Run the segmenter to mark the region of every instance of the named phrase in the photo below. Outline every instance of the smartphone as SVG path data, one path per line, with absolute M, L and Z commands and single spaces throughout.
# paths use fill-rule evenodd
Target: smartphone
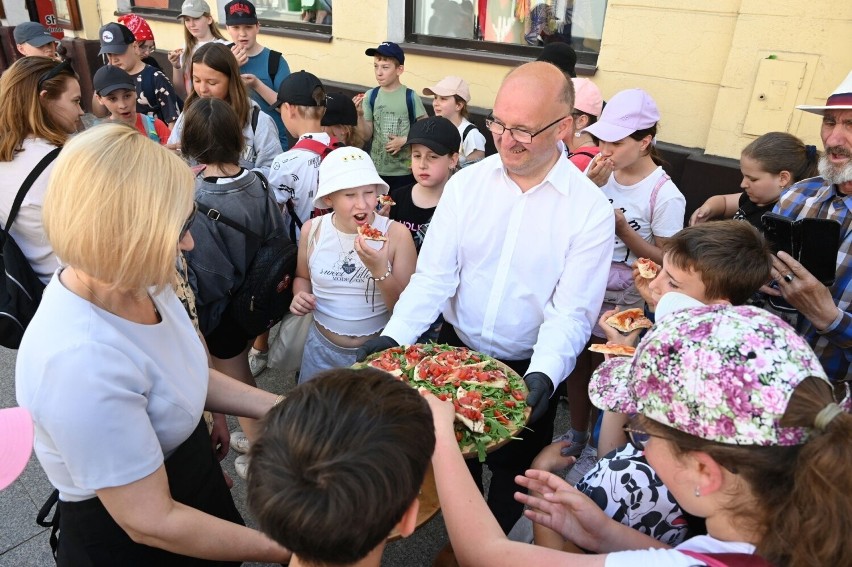
M 764 228 L 764 235 L 770 243 L 774 253 L 784 251 L 798 261 L 817 279 L 827 287 L 834 283 L 837 265 L 837 255 L 840 243 L 841 224 L 837 221 L 832 219 L 805 218 L 796 220 L 770 212 L 760 217 Z

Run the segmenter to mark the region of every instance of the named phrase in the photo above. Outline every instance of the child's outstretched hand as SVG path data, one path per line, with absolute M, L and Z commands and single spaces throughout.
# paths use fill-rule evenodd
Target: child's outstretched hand
M 407 141 L 407 137 L 403 136 L 397 136 L 390 134 L 388 136 L 389 142 L 385 146 L 385 150 L 391 155 L 395 155 L 403 148 Z
M 180 62 L 180 58 L 184 51 L 184 48 L 179 48 L 168 52 L 167 56 L 170 63 L 175 69 L 181 69 Z
M 562 450 L 571 446 L 571 442 L 564 440 L 560 440 L 549 445 L 540 451 L 530 466 L 531 468 L 553 472 L 561 471 L 570 467 L 576 462 L 576 458 L 572 456 L 562 456 Z
M 446 435 L 452 436 L 455 440 L 455 434 L 453 424 L 455 420 L 455 409 L 451 400 L 443 401 L 425 389 L 421 388 L 419 392 L 426 400 L 430 407 L 432 413 L 436 434 L 437 436 Z

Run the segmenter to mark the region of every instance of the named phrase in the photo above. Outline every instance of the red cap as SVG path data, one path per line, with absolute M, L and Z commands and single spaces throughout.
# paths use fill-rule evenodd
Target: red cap
M 137 42 L 145 41 L 149 40 L 154 41 L 154 35 L 149 25 L 145 19 L 135 14 L 129 14 L 118 17 L 118 22 L 124 25 L 131 30 Z

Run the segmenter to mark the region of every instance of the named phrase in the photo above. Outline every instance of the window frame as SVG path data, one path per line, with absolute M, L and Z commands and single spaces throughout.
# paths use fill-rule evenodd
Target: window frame
M 455 58 L 472 61 L 516 66 L 519 62 L 535 60 L 541 52 L 543 47 L 493 42 L 481 40 L 453 38 L 418 33 L 414 31 L 415 24 L 416 0 L 405 0 L 405 21 L 404 26 L 405 41 L 404 48 L 406 53 L 413 53 L 430 56 L 445 57 L 450 54 Z M 576 51 L 577 55 L 576 71 L 578 76 L 595 74 L 599 53 L 588 51 Z
M 67 4 L 69 19 L 60 18 L 58 14 L 58 8 L 54 0 L 54 8 L 59 26 L 68 30 L 82 30 L 82 23 L 78 1 L 79 0 L 62 0 Z

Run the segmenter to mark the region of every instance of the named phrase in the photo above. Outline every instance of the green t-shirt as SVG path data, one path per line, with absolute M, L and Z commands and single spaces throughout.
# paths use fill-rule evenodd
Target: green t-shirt
M 373 122 L 373 140 L 371 148 L 371 156 L 379 174 L 385 176 L 395 176 L 406 175 L 410 173 L 410 148 L 406 145 L 395 155 L 390 155 L 385 149 L 390 135 L 407 137 L 410 127 L 408 109 L 406 101 L 406 87 L 402 85 L 395 90 L 390 92 L 380 89 L 376 98 L 374 107 L 370 108 L 369 102 L 371 91 L 366 92 L 364 100 L 364 120 Z M 427 114 L 419 96 L 414 94 L 414 114 L 417 119 Z

